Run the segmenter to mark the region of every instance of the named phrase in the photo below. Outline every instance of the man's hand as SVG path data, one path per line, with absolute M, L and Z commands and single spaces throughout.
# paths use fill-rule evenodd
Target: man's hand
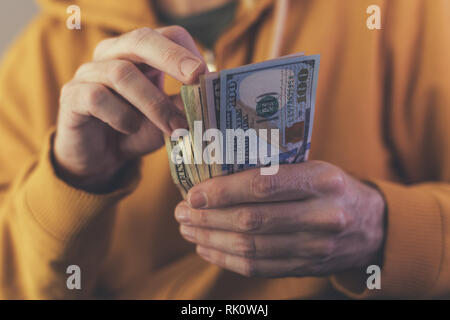
M 184 83 L 192 83 L 206 70 L 206 66 L 190 35 L 183 28 L 174 26 L 154 30 L 147 28 L 139 29 L 118 37 L 104 40 L 96 48 L 93 61 L 81 66 L 72 80 L 63 87 L 60 100 L 60 110 L 53 150 L 56 168 L 60 177 L 75 186 L 90 191 L 104 191 L 119 170 L 127 163 L 160 147 L 163 143 L 162 132 L 170 133 L 175 129 L 187 126 L 179 96 L 171 100 L 162 90 L 162 75 L 166 73 Z
M 219 266 L 246 276 L 281 277 L 325 276 L 351 268 L 367 266 L 375 261 L 383 243 L 385 202 L 383 198 L 377 190 L 353 178 L 335 166 L 320 161 L 311 161 L 302 164 L 282 165 L 277 175 L 267 176 L 260 175 L 260 169 L 251 170 L 227 176 L 213 178 L 192 188 L 188 195 L 188 201 L 183 201 L 177 206 L 175 214 L 180 226 L 181 233 L 187 240 L 197 244 L 197 253 L 206 260 Z

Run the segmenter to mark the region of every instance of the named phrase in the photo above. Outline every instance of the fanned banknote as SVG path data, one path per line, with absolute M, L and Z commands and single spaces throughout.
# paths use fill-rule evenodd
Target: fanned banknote
M 301 53 L 288 56 L 201 76 L 199 84 L 182 87 L 181 93 L 190 130 L 183 136 L 171 141 L 171 137 L 166 137 L 166 145 L 173 179 L 184 195 L 193 185 L 216 176 L 232 174 L 246 169 L 271 166 L 276 160 L 277 164 L 296 163 L 307 160 L 311 143 L 320 56 L 305 56 Z M 217 129 L 221 136 L 202 136 L 210 129 Z M 211 148 L 213 143 L 221 146 L 216 148 Z

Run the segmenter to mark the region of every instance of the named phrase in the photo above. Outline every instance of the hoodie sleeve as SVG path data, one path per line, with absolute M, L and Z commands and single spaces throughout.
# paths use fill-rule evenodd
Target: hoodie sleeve
M 338 289 L 352 297 L 361 298 L 379 297 L 402 298 L 430 298 L 450 296 L 450 125 L 450 74 L 448 70 L 450 55 L 450 1 L 403 1 L 389 2 L 384 29 L 386 33 L 386 52 L 383 58 L 386 64 L 386 74 L 384 82 L 387 89 L 385 95 L 385 114 L 386 142 L 393 152 L 395 167 L 406 184 L 400 184 L 376 180 L 372 181 L 385 196 L 387 207 L 387 225 L 383 264 L 381 268 L 381 290 L 367 290 L 366 281 L 369 276 L 365 270 L 355 270 L 333 277 L 333 282 Z
M 0 299 L 92 298 L 97 277 L 102 267 L 101 263 L 107 251 L 115 215 L 115 208 L 118 202 L 135 189 L 139 176 L 138 164 L 127 169 L 114 192 L 100 195 L 91 194 L 75 189 L 58 178 L 53 169 L 51 153 L 53 132 L 52 127 L 56 120 L 60 84 L 68 80 L 80 59 L 71 43 L 75 42 L 73 37 L 83 37 L 85 33 L 68 32 L 62 23 L 40 16 L 26 31 L 7 53 L 0 70 Z M 69 265 L 78 265 L 81 270 L 81 290 L 69 290 L 66 283 L 69 276 L 66 272 Z

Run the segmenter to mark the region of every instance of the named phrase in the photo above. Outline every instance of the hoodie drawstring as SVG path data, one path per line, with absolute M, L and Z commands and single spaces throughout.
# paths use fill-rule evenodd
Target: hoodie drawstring
M 283 36 L 285 29 L 285 22 L 287 18 L 289 7 L 289 0 L 275 0 L 276 4 L 275 5 L 275 20 L 273 32 L 273 40 L 269 58 L 271 59 L 276 58 L 280 56 L 283 43 Z
M 272 44 L 270 52 L 269 59 L 273 59 L 280 56 L 283 43 L 283 36 L 285 29 L 285 22 L 287 18 L 289 7 L 289 0 L 275 0 L 275 8 L 274 6 L 275 14 L 275 19 L 273 31 L 273 37 Z M 208 66 L 208 70 L 211 72 L 217 71 L 215 57 L 213 50 L 206 50 L 204 56 L 206 62 Z M 249 5 L 253 4 L 248 0 Z

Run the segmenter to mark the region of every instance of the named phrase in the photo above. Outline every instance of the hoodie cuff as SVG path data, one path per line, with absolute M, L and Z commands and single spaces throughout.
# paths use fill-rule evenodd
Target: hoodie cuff
M 355 298 L 387 297 L 418 298 L 426 296 L 435 283 L 438 277 L 442 260 L 443 245 L 442 220 L 439 204 L 432 194 L 420 187 L 408 187 L 384 181 L 372 181 L 384 195 L 387 206 L 387 226 L 383 262 L 381 269 L 381 289 L 368 290 L 366 284 L 367 279 L 370 275 L 364 269 L 349 271 L 332 277 L 332 282 L 337 289 L 349 296 Z
M 135 189 L 138 183 L 140 176 L 138 163 L 128 166 L 121 176 L 121 180 L 117 184 L 117 188 L 112 192 L 105 194 L 93 194 L 75 188 L 69 185 L 58 177 L 55 172 L 52 161 L 52 146 L 54 133 L 53 130 L 47 136 L 45 145 L 41 153 L 39 160 L 27 179 L 25 190 L 25 202 L 35 221 L 46 231 L 58 240 L 65 241 L 80 233 L 89 223 L 95 217 L 102 213 L 111 214 L 113 219 L 113 210 L 116 204 Z

